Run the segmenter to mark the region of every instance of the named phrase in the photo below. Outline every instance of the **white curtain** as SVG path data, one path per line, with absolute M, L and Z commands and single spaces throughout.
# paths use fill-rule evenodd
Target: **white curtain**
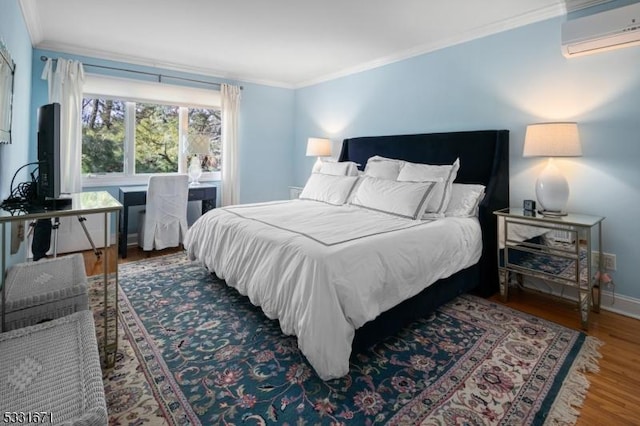
M 237 160 L 238 156 L 238 121 L 240 97 L 240 87 L 226 84 L 221 84 L 221 97 L 222 145 L 222 195 L 221 202 L 222 206 L 233 205 L 239 204 L 239 181 Z
M 58 58 L 55 70 L 53 68 L 53 59 L 48 59 L 43 70 L 42 79 L 47 80 L 48 84 L 49 103 L 57 102 L 61 105 L 60 140 L 60 147 L 61 193 L 81 192 L 82 188 L 81 175 L 82 133 L 82 125 L 81 121 L 84 73 L 82 62 Z

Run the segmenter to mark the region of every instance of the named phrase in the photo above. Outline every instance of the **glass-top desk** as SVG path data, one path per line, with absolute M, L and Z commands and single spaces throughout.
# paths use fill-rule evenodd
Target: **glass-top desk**
M 94 214 L 104 213 L 104 256 L 102 260 L 103 266 L 103 293 L 102 316 L 104 320 L 103 335 L 99 343 L 101 354 L 105 366 L 109 368 L 114 366 L 117 349 L 118 293 L 118 265 L 117 253 L 114 252 L 115 262 L 110 262 L 110 252 L 109 248 L 110 234 L 108 215 L 114 213 L 115 221 L 115 229 L 118 229 L 119 212 L 123 207 L 115 198 L 105 191 L 86 192 L 70 194 L 71 204 L 64 208 L 57 210 L 48 210 L 41 207 L 30 207 L 0 208 L 1 240 L 1 249 L 0 263 L 1 273 L 0 284 L 2 289 L 1 294 L 2 313 L 0 326 L 4 331 L 5 323 L 5 274 L 7 266 L 7 226 L 16 221 L 30 221 L 40 219 L 73 216 L 83 216 Z M 118 233 L 116 233 L 115 247 L 118 247 Z M 111 263 L 115 265 L 112 271 L 108 271 Z M 87 290 L 91 292 L 91 288 Z

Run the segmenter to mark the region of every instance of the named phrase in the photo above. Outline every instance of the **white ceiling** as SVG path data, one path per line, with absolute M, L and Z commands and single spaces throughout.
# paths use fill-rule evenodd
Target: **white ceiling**
M 286 87 L 300 87 L 392 62 L 486 35 L 566 13 L 565 0 L 325 0 L 321 1 L 299 0 L 21 0 L 21 5 L 34 47 L 125 62 Z M 566 0 L 573 4 L 577 1 L 589 3 L 589 0 Z

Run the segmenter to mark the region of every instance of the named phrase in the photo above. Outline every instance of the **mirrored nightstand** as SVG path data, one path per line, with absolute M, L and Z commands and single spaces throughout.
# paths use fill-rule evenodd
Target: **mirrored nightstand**
M 500 293 L 503 300 L 507 301 L 508 297 L 510 273 L 515 273 L 520 283 L 523 275 L 550 281 L 563 285 L 574 287 L 578 293 L 578 308 L 580 312 L 582 329 L 588 329 L 589 311 L 599 312 L 601 295 L 600 290 L 601 286 L 598 271 L 602 272 L 602 223 L 604 217 L 571 213 L 559 217 L 545 216 L 538 213 L 526 211 L 519 207 L 512 207 L 493 212 L 500 222 L 498 228 L 503 228 L 498 233 Z M 512 236 L 510 229 L 524 226 L 538 228 L 533 234 L 545 235 L 545 238 L 534 238 L 523 241 Z M 595 250 L 599 254 L 597 264 L 593 263 L 591 253 Z

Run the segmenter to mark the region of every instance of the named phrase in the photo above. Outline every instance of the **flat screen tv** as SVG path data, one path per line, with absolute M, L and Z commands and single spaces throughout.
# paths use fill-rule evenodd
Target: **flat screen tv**
M 37 181 L 37 196 L 39 204 L 45 206 L 53 206 L 60 197 L 60 103 L 52 103 L 39 107 L 37 116 L 38 126 L 37 136 L 39 177 Z

